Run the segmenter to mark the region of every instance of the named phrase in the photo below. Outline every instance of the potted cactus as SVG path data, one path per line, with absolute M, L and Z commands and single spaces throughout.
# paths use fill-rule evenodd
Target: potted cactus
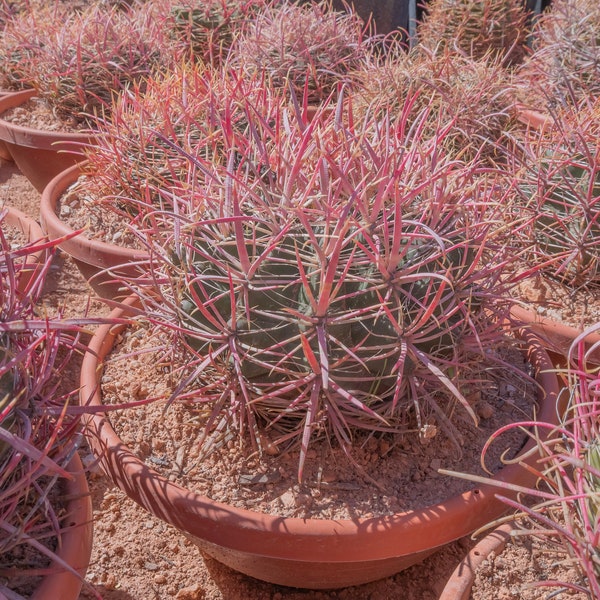
M 527 262 L 538 266 L 535 288 L 543 296 L 548 290 L 565 290 L 563 297 L 585 294 L 596 289 L 600 282 L 600 189 L 598 144 L 599 140 L 598 116 L 600 105 L 597 100 L 578 111 L 566 110 L 561 112 L 555 121 L 555 125 L 542 135 L 530 135 L 523 145 L 523 163 L 517 174 L 519 198 L 515 206 L 520 214 L 529 213 L 528 226 L 515 230 L 515 236 L 527 251 Z M 515 308 L 515 313 L 526 319 L 526 309 L 533 309 L 529 319 L 540 335 L 548 341 L 551 349 L 565 356 L 572 341 L 587 325 L 594 325 L 595 315 L 581 316 L 581 325 L 563 324 L 560 311 L 536 306 L 536 298 L 532 296 L 530 302 Z M 591 345 L 599 336 L 591 333 L 588 340 Z M 600 361 L 600 355 L 597 349 L 594 354 L 596 362 Z
M 583 597 L 596 598 L 600 596 L 600 546 L 598 542 L 598 525 L 600 517 L 600 431 L 598 426 L 600 414 L 598 392 L 600 381 L 597 368 L 591 360 L 593 350 L 584 345 L 586 337 L 600 330 L 600 325 L 596 325 L 575 338 L 568 353 L 569 366 L 566 372 L 566 386 L 560 391 L 568 406 L 560 425 L 537 421 L 533 423 L 514 424 L 513 427 L 527 426 L 539 450 L 537 471 L 538 481 L 536 487 L 512 488 L 521 494 L 519 501 L 509 499 L 503 494 L 511 486 L 499 484 L 498 495 L 514 512 L 510 521 L 482 539 L 452 575 L 440 599 L 451 600 L 468 598 L 479 566 L 494 553 L 499 556 L 512 535 L 535 538 L 549 546 L 562 563 L 574 570 L 575 576 L 569 581 L 562 580 L 551 574 L 533 584 L 549 591 L 568 590 Z M 549 432 L 546 440 L 539 439 L 543 431 Z
M 353 71 L 361 65 L 369 53 L 369 44 L 364 34 L 364 23 L 354 12 L 331 11 L 331 3 L 326 0 L 303 5 L 294 3 L 273 3 L 260 10 L 241 32 L 233 44 L 227 60 L 228 68 L 241 72 L 252 78 L 263 76 L 267 85 L 276 89 L 291 89 L 298 98 L 304 98 L 308 104 L 318 105 L 337 95 L 341 86 L 351 84 Z
M 507 71 L 498 60 L 479 60 L 444 49 L 433 52 L 421 44 L 407 52 L 400 46 L 394 45 L 384 57 L 373 56 L 355 74 L 357 84 L 350 94 L 357 115 L 390 113 L 397 118 L 408 116 L 406 126 L 419 121 L 425 111 L 429 116 L 422 124 L 432 136 L 436 128 L 450 128 L 444 139 L 444 147 L 447 152 L 463 160 L 469 160 L 478 157 L 485 159 L 491 166 L 504 163 L 511 147 L 511 135 L 519 124 L 513 110 L 514 94 Z M 412 106 L 407 115 L 403 108 L 410 102 Z
M 155 189 L 173 208 L 156 210 L 155 217 L 171 224 L 170 235 L 155 236 L 152 250 L 157 259 L 151 279 L 126 282 L 135 293 L 124 309 L 153 331 L 153 336 L 173 362 L 171 402 L 192 400 L 207 419 L 199 425 L 208 447 L 217 447 L 225 432 L 263 454 L 296 451 L 298 457 L 293 480 L 303 482 L 316 458 L 310 451 L 320 438 L 340 448 L 351 463 L 358 437 L 410 434 L 423 445 L 439 434 L 460 445 L 453 414 L 477 421 L 477 401 L 469 392 L 485 378 L 480 361 L 504 362 L 494 349 L 511 338 L 507 329 L 508 293 L 506 239 L 496 226 L 502 199 L 480 166 L 447 158 L 442 151 L 444 131 L 429 140 L 416 125 L 408 136 L 402 125 L 376 120 L 356 121 L 340 107 L 335 113 L 320 113 L 311 121 L 261 118 L 260 106 L 248 107 L 248 128 L 224 139 L 221 149 L 227 160 L 208 164 L 185 148 L 178 149 L 190 166 L 205 173 L 204 185 L 187 188 L 175 198 L 169 189 Z M 367 582 L 395 573 L 492 518 L 503 508 L 483 485 L 431 506 L 387 514 L 342 519 L 286 518 L 220 503 L 166 479 L 137 457 L 116 435 L 107 412 L 87 418 L 88 440 L 113 480 L 141 505 L 187 533 L 205 552 L 232 567 L 260 579 L 298 587 L 328 588 Z M 121 330 L 100 328 L 82 365 L 81 403 L 102 406 L 101 368 Z M 526 335 L 527 355 L 540 386 L 540 411 L 553 419 L 557 385 L 544 352 Z M 496 475 L 503 480 L 529 481 L 527 471 L 514 464 Z M 141 397 L 135 403 L 146 404 L 153 399 Z M 249 130 L 255 146 L 246 143 Z M 193 214 L 187 206 L 202 207 Z
M 133 19 L 131 10 L 122 10 L 99 3 L 92 3 L 83 12 L 65 11 L 50 16 L 38 12 L 34 4 L 29 10 L 18 14 L 7 25 L 7 30 L 20 40 L 16 47 L 29 51 L 18 80 L 27 83 L 29 89 L 7 96 L 0 100 L 0 136 L 19 168 L 41 192 L 50 179 L 68 166 L 82 160 L 82 147 L 94 141 L 93 131 L 80 131 L 89 127 L 86 120 L 89 116 L 108 109 L 114 95 L 118 90 L 149 75 L 158 56 L 157 29 L 142 29 L 138 21 Z M 53 122 L 46 130 L 29 122 L 29 111 L 23 109 L 33 104 L 40 110 L 47 106 Z M 45 22 L 44 28 L 39 31 L 33 47 L 26 38 L 30 29 L 39 19 Z M 20 56 L 11 48 L 12 56 Z
M 115 100 L 110 119 L 100 118 L 95 121 L 99 136 L 96 144 L 86 149 L 86 161 L 59 174 L 43 190 L 40 207 L 42 226 L 51 239 L 60 238 L 87 224 L 87 231 L 62 243 L 61 248 L 73 257 L 84 276 L 101 296 L 112 298 L 119 294 L 119 272 L 127 268 L 130 276 L 135 272 L 141 275 L 148 270 L 149 248 L 153 238 L 170 229 L 169 223 L 163 224 L 157 210 L 168 213 L 174 204 L 168 197 L 187 198 L 190 190 L 204 184 L 207 170 L 211 165 L 228 160 L 222 149 L 226 140 L 234 131 L 247 129 L 247 104 L 261 105 L 266 118 L 273 117 L 284 103 L 282 97 L 268 89 L 259 81 L 249 81 L 218 70 L 200 65 L 183 64 L 147 81 L 143 90 L 135 88 L 121 95 Z M 200 168 L 190 168 L 181 148 L 197 157 L 203 163 Z M 193 215 L 202 209 L 190 203 L 185 210 Z M 252 143 L 249 136 L 246 145 Z
M 525 55 L 528 32 L 528 13 L 522 0 L 432 0 L 428 5 L 425 17 L 418 30 L 419 43 L 435 52 L 446 49 L 479 59 L 501 60 L 503 64 L 508 66 L 520 63 Z
M 600 90 L 599 51 L 597 40 L 597 32 L 600 25 L 600 6 L 592 0 L 553 0 L 548 9 L 537 19 L 533 32 L 533 52 L 517 71 L 516 78 L 520 85 L 520 100 L 527 107 L 545 113 L 553 113 L 558 109 L 570 106 L 578 107 L 581 103 L 585 104 L 587 99 L 597 97 Z
M 216 66 L 226 57 L 233 41 L 247 22 L 252 20 L 257 11 L 267 4 L 266 0 L 210 0 L 201 4 L 192 0 L 150 0 L 137 6 L 138 18 L 143 21 L 148 20 L 165 32 L 165 38 L 160 48 L 162 64 L 174 66 L 185 60 L 206 62 Z
M 43 279 L 50 265 L 50 255 L 43 261 L 40 268 L 31 275 L 26 256 L 40 251 L 47 243 L 29 244 L 13 249 L 0 231 L 1 257 L 0 264 L 0 467 L 0 596 L 14 598 L 17 593 L 36 599 L 61 598 L 74 600 L 78 597 L 91 554 L 92 537 L 91 504 L 85 474 L 77 453 L 81 438 L 78 428 L 79 418 L 68 407 L 72 392 L 59 391 L 59 372 L 65 368 L 78 345 L 77 337 L 83 323 L 38 317 L 35 303 L 41 292 Z M 18 285 L 22 272 L 27 280 L 27 294 L 22 293 Z

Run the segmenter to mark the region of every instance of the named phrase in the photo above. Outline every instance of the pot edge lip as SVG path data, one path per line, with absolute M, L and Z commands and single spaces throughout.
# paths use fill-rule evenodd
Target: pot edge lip
M 511 532 L 515 527 L 515 523 L 511 520 L 496 527 L 484 535 L 462 559 L 449 577 L 438 600 L 467 600 L 473 586 L 477 570 L 493 551 L 497 554 L 502 552 L 510 540 Z
M 68 466 L 68 470 L 74 475 L 74 479 L 67 482 L 67 494 L 71 497 L 67 505 L 67 515 L 74 513 L 78 515 L 76 526 L 65 533 L 62 551 L 58 552 L 58 556 L 81 574 L 78 576 L 59 567 L 57 571 L 51 572 L 42 579 L 32 596 L 32 600 L 46 600 L 60 593 L 61 597 L 77 599 L 84 583 L 85 575 L 90 564 L 93 545 L 93 509 L 91 495 L 85 474 L 84 467 L 78 452 L 75 452 Z M 66 593 L 70 595 L 63 596 Z

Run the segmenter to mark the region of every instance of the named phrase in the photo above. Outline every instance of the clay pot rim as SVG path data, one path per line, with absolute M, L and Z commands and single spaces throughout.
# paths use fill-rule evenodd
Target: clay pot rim
M 46 237 L 41 227 L 37 221 L 23 212 L 21 210 L 9 205 L 0 206 L 0 213 L 3 209 L 7 210 L 4 219 L 5 222 L 14 227 L 20 229 L 23 234 L 27 236 L 28 242 L 34 242 L 42 240 Z
M 517 120 L 522 124 L 541 133 L 552 127 L 554 122 L 551 115 L 521 103 L 516 103 L 514 107 L 517 116 Z
M 438 600 L 468 600 L 472 588 L 475 580 L 476 571 L 493 551 L 497 555 L 503 551 L 510 539 L 511 531 L 515 530 L 515 524 L 512 520 L 497 527 L 482 538 L 475 545 L 459 563 L 448 580 Z
M 59 245 L 64 251 L 84 260 L 89 264 L 102 268 L 113 267 L 126 264 L 130 262 L 140 262 L 149 260 L 150 254 L 144 251 L 126 247 L 86 237 L 83 233 L 70 238 Z M 75 231 L 59 219 L 55 210 L 57 202 L 64 193 L 68 186 L 77 180 L 88 161 L 84 160 L 57 174 L 47 185 L 42 193 L 40 203 L 40 216 L 42 227 L 52 240 L 66 236 L 73 236 Z M 79 252 L 80 248 L 85 248 L 84 256 Z M 98 256 L 108 256 L 106 260 L 99 259 Z
M 69 522 L 68 528 L 61 535 L 61 547 L 57 554 L 59 558 L 77 571 L 79 575 L 66 570 L 56 562 L 49 568 L 57 569 L 44 577 L 32 595 L 32 600 L 47 600 L 51 598 L 59 598 L 77 600 L 84 581 L 85 574 L 90 562 L 93 543 L 93 511 L 91 497 L 83 465 L 79 456 L 76 452 L 68 465 L 67 470 L 73 475 L 73 479 L 66 481 L 65 497 L 69 498 L 66 509 L 66 518 Z
M 267 557 L 277 557 L 302 562 L 352 562 L 384 560 L 443 546 L 477 528 L 477 524 L 471 527 L 470 519 L 479 518 L 499 502 L 495 497 L 497 486 L 482 485 L 435 505 L 388 516 L 347 520 L 290 518 L 256 512 L 217 502 L 175 484 L 146 466 L 119 438 L 103 413 L 95 413 L 85 417 L 88 438 L 97 453 L 99 448 L 108 464 L 108 471 L 119 486 L 125 481 L 135 481 L 135 490 L 144 496 L 140 482 L 152 480 L 151 499 L 135 500 L 171 524 L 211 543 L 239 551 Z M 101 406 L 102 401 L 97 380 L 101 372 L 98 363 L 110 352 L 114 339 L 127 325 L 101 325 L 91 340 L 81 368 L 80 402 L 84 405 Z M 529 355 L 538 372 L 538 381 L 544 390 L 539 417 L 553 422 L 557 420 L 556 402 L 558 394 L 558 382 L 547 354 L 531 333 L 523 330 L 522 336 L 528 344 Z M 531 477 L 521 466 L 514 464 L 503 467 L 496 475 L 496 480 L 509 480 L 521 484 Z M 199 522 L 193 531 L 188 520 L 179 521 L 170 514 L 168 508 L 172 511 L 184 508 Z M 126 316 L 127 308 L 135 304 L 136 298 L 129 297 L 122 308 L 116 309 L 109 315 L 113 318 Z M 440 516 L 455 514 L 460 523 L 440 528 Z M 336 537 L 337 549 L 318 546 Z M 405 534 L 413 527 L 419 527 L 419 535 L 410 537 Z M 150 508 L 159 494 L 162 498 L 157 508 Z M 268 532 L 273 537 L 264 542 L 261 536 Z M 396 550 L 400 539 L 405 546 L 403 551 Z M 523 452 L 536 443 L 529 439 Z M 298 535 L 291 543 L 282 540 Z M 435 542 L 427 543 L 434 536 Z
M 532 310 L 516 304 L 511 307 L 511 314 L 514 318 L 530 327 L 549 351 L 560 354 L 566 358 L 572 342 L 584 333 L 584 328 L 578 328 L 573 326 L 539 314 Z M 594 363 L 600 364 L 600 330 L 588 332 L 583 341 L 587 349 L 596 346 L 588 355 L 588 360 Z
M 58 143 L 67 151 L 64 147 L 69 144 L 79 147 L 92 143 L 97 135 L 90 131 L 89 133 L 80 132 L 48 131 L 13 123 L 2 118 L 3 113 L 26 102 L 37 95 L 36 89 L 28 89 L 20 91 L 8 93 L 0 97 L 0 139 L 10 143 L 14 143 L 24 146 L 56 151 Z M 69 140 L 64 140 L 67 135 Z
M 10 225 L 19 229 L 27 238 L 28 243 L 32 244 L 45 241 L 47 238 L 38 222 L 18 209 L 8 205 L 3 206 L 5 207 L 0 207 L 0 213 L 4 208 L 6 211 L 3 221 Z M 30 283 L 35 278 L 36 270 L 44 261 L 47 254 L 47 250 L 42 248 L 30 254 L 26 257 L 24 269 L 20 270 L 17 282 L 17 288 L 21 293 L 26 293 Z

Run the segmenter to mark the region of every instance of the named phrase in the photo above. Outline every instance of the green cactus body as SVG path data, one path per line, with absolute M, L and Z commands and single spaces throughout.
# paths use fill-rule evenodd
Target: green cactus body
M 421 352 L 440 359 L 451 355 L 463 331 L 463 315 L 459 309 L 460 281 L 475 253 L 456 233 L 444 246 L 423 242 L 420 228 L 407 228 L 399 253 L 385 241 L 392 217 L 381 217 L 368 228 L 359 225 L 360 221 L 351 215 L 335 236 L 318 216 L 308 231 L 302 223 L 286 223 L 284 236 L 281 228 L 271 231 L 252 216 L 243 221 L 243 244 L 238 244 L 234 235 L 220 239 L 209 225 L 199 225 L 194 248 L 183 262 L 193 278 L 181 302 L 182 318 L 190 347 L 207 356 L 227 344 L 228 350 L 219 354 L 221 365 L 229 374 L 231 387 L 253 392 L 253 405 L 284 406 L 292 413 L 298 398 L 310 396 L 305 389 L 319 387 L 324 402 L 349 402 L 365 412 L 389 398 L 407 394 L 406 376 L 413 373 Z M 240 251 L 247 256 L 249 266 L 245 272 Z M 475 302 L 469 309 L 474 313 L 479 309 Z
M 600 477 L 591 473 L 588 476 L 588 483 L 590 490 L 588 505 L 589 505 L 591 521 L 596 523 L 600 508 Z M 586 452 L 585 462 L 598 472 L 600 472 L 600 439 L 594 439 L 589 445 Z
M 565 167 L 553 177 L 549 185 L 549 189 L 540 199 L 535 222 L 535 240 L 538 251 L 543 256 L 558 258 L 558 262 L 551 267 L 558 278 L 573 285 L 594 284 L 600 275 L 600 249 L 597 244 L 600 237 L 600 213 L 596 202 L 600 195 L 600 176 L 596 175 L 595 180 L 591 182 L 589 170 L 575 162 Z

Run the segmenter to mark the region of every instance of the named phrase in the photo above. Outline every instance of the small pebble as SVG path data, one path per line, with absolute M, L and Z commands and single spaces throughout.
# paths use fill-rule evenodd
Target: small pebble
M 479 417 L 483 419 L 487 419 L 491 418 L 494 414 L 494 409 L 492 405 L 486 401 L 482 401 L 477 404 L 476 410 Z
M 283 494 L 279 497 L 279 503 L 286 508 L 292 508 L 296 506 L 296 500 L 293 493 L 288 491 Z
M 106 577 L 103 582 L 104 587 L 108 590 L 114 590 L 117 584 L 116 578 L 113 574 L 109 573 Z
M 175 595 L 176 600 L 203 600 L 205 597 L 205 591 L 199 585 L 195 585 L 180 589 L 176 596 Z

